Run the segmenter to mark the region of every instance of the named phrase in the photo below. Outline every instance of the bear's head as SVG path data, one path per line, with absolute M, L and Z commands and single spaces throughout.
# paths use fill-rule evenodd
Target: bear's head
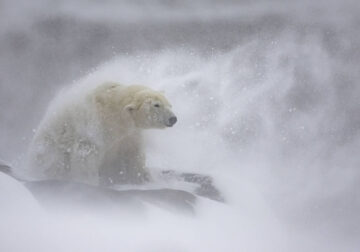
M 136 127 L 145 129 L 156 128 L 160 128 L 171 127 L 177 122 L 177 118 L 171 109 L 171 105 L 162 93 L 146 88 L 135 93 L 131 102 L 125 108 L 128 112 L 134 121 Z

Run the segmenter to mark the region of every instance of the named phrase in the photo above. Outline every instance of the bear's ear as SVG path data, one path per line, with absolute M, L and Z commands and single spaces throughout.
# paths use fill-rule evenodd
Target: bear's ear
M 134 111 L 135 107 L 133 104 L 130 104 L 125 106 L 125 111 L 130 112 Z

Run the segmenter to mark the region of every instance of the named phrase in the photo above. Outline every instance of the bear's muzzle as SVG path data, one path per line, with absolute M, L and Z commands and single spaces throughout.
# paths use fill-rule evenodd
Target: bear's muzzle
M 170 117 L 167 124 L 165 124 L 169 127 L 172 127 L 177 121 L 177 117 L 175 116 L 171 116 L 173 117 Z

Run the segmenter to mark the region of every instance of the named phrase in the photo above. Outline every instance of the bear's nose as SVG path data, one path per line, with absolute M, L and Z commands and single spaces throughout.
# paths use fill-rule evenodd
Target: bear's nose
M 170 117 L 169 120 L 169 126 L 173 126 L 177 121 L 177 117 L 173 116 L 174 117 Z

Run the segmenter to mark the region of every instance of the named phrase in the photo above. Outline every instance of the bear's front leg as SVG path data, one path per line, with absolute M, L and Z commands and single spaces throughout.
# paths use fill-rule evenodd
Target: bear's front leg
M 99 171 L 100 180 L 100 184 L 107 186 L 117 184 L 142 184 L 150 181 L 150 174 L 147 169 L 145 165 L 145 156 L 143 152 L 141 144 L 139 141 L 139 139 L 133 136 L 129 136 L 122 139 L 122 141 L 115 145 L 106 153 Z

